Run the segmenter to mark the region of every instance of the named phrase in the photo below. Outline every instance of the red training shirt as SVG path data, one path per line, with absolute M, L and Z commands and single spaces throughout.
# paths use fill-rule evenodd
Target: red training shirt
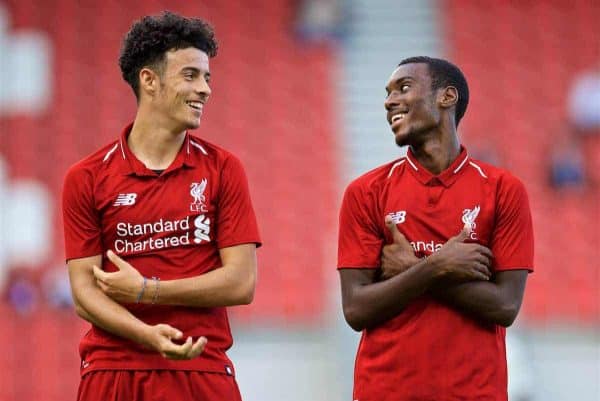
M 63 192 L 63 209 L 66 255 L 67 260 L 103 254 L 103 270 L 115 272 L 116 268 L 106 257 L 106 251 L 110 249 L 138 269 L 143 276 L 170 280 L 197 276 L 222 266 L 218 249 L 246 243 L 261 244 L 243 166 L 236 157 L 224 150 L 188 133 L 178 154 L 170 166 L 160 175 L 148 169 L 132 154 L 127 145 L 127 138 L 131 128 L 129 124 L 119 139 L 72 166 L 66 174 Z M 93 325 L 80 342 L 81 375 L 90 371 L 110 369 L 157 369 L 190 370 L 234 374 L 233 367 L 225 352 L 233 343 L 225 307 L 205 308 L 143 304 L 132 304 L 124 306 L 141 320 L 149 324 L 166 323 L 182 331 L 183 338 L 205 336 L 209 341 L 201 356 L 192 360 L 175 361 L 166 359 L 157 353 Z
M 384 222 L 386 215 L 391 215 L 400 230 L 412 244 L 418 257 L 436 252 L 450 238 L 458 234 L 467 221 L 473 229 L 472 240 L 490 248 L 494 255 L 493 270 L 499 271 L 525 268 L 533 272 L 533 231 L 527 195 L 522 183 L 506 171 L 470 158 L 463 147 L 456 160 L 441 174 L 434 176 L 419 164 L 410 149 L 405 157 L 372 170 L 352 182 L 346 190 L 340 215 L 338 268 L 379 268 L 382 246 L 394 242 Z M 460 400 L 507 401 L 507 375 L 504 327 L 482 323 L 425 295 L 411 303 L 402 313 L 377 327 L 363 331 L 355 365 L 354 400 L 361 401 L 456 401 Z

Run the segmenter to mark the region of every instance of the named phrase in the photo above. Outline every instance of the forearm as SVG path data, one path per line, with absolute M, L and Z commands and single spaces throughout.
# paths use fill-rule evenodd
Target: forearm
M 435 279 L 433 271 L 424 259 L 407 270 L 387 280 L 353 286 L 344 297 L 344 313 L 347 321 L 352 328 L 358 331 L 374 327 L 400 314 L 412 301 L 421 296 L 431 287 Z
M 163 305 L 176 305 L 196 307 L 216 307 L 249 304 L 252 300 L 254 295 L 255 281 L 255 275 L 245 269 L 238 269 L 232 266 L 224 266 L 198 276 L 182 279 L 160 281 L 148 279 L 147 286 L 142 299 L 143 303 L 157 303 Z
M 93 324 L 107 331 L 120 337 L 126 338 L 142 345 L 147 345 L 146 332 L 149 326 L 137 318 L 121 305 L 111 299 L 102 292 L 98 287 L 93 284 L 89 284 L 84 287 L 73 290 L 73 295 L 78 315 Z
M 491 323 L 507 327 L 511 325 L 517 316 L 521 303 L 520 299 L 511 296 L 506 291 L 493 281 L 474 281 L 470 282 L 457 284 L 451 284 L 443 288 L 439 287 L 432 290 L 433 297 L 444 303 L 457 309 L 462 312 L 487 323 Z

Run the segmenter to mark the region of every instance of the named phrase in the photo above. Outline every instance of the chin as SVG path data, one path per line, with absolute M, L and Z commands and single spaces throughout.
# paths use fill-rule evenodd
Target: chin
M 395 140 L 396 144 L 400 147 L 409 145 L 410 133 L 411 132 L 406 133 L 400 132 L 396 132 L 395 134 L 394 132 Z
M 199 128 L 200 124 L 200 120 L 193 120 L 195 121 L 190 121 L 186 122 L 186 129 L 192 130 L 195 129 Z

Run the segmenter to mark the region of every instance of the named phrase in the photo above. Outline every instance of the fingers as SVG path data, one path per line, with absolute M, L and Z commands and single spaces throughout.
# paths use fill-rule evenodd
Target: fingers
M 179 345 L 172 343 L 174 342 L 170 342 L 166 345 L 166 349 L 162 352 L 163 356 L 169 359 L 181 360 L 182 359 L 192 359 L 196 357 L 202 353 L 207 343 L 207 339 L 204 337 L 199 337 L 194 344 L 192 337 L 188 337 L 183 345 Z
M 166 336 L 169 340 L 175 338 L 173 339 L 178 339 L 182 338 L 183 334 L 182 332 L 175 328 L 169 325 L 165 324 L 160 324 L 158 325 L 160 332 L 160 334 Z
M 96 279 L 97 280 L 102 281 L 106 281 L 108 273 L 105 272 L 96 265 L 93 265 L 93 273 Z
M 201 336 L 203 337 L 199 337 L 195 344 L 192 347 L 188 355 L 189 359 L 192 359 L 196 357 L 202 353 L 207 343 L 207 341 L 206 337 Z
M 398 229 L 391 216 L 386 216 L 385 219 L 385 224 L 392 234 L 393 242 L 397 244 L 407 244 L 410 246 L 409 242 L 407 241 L 405 237 Z
M 491 274 L 490 270 L 488 268 L 485 264 L 477 262 L 474 265 L 475 270 L 479 273 L 483 274 L 484 275 L 486 280 L 487 280 L 490 278 Z
M 493 254 L 491 250 L 489 248 L 482 245 L 478 245 L 477 251 L 481 253 L 481 254 L 485 256 L 491 261 L 493 258 Z
M 119 270 L 123 269 L 132 268 L 132 266 L 124 260 L 115 254 L 112 250 L 108 250 L 106 254 L 108 258 Z
M 466 223 L 465 224 L 459 234 L 449 239 L 448 242 L 463 242 L 470 237 L 471 232 L 471 228 L 470 224 Z
M 491 274 L 485 265 L 479 263 L 474 264 L 475 269 L 472 275 L 474 279 L 484 281 L 489 281 Z

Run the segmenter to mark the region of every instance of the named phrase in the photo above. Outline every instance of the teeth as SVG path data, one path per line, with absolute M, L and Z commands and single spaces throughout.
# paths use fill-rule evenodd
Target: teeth
M 200 102 L 187 102 L 187 104 L 191 106 L 193 108 L 198 110 L 202 108 L 202 103 Z
M 406 113 L 399 113 L 401 114 L 397 114 L 393 116 L 391 120 L 393 124 L 396 120 L 397 121 L 404 118 L 405 114 Z

